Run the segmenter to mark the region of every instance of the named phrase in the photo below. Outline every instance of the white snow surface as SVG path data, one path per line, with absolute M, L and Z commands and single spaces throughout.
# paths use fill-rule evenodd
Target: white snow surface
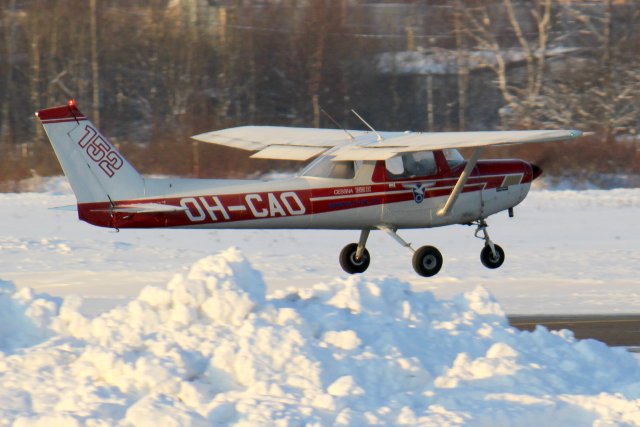
M 147 286 L 132 300 L 92 318 L 80 312 L 81 296 L 54 297 L 0 283 L 0 329 L 0 425 L 27 426 L 255 426 L 266 425 L 299 426 L 366 425 L 477 426 L 603 426 L 640 425 L 640 373 L 637 360 L 624 349 L 613 349 L 593 340 L 576 341 L 569 331 L 551 332 L 541 327 L 533 332 L 521 332 L 509 326 L 502 308 L 483 286 L 448 299 L 437 299 L 430 291 L 414 291 L 409 284 L 393 278 L 341 277 L 309 287 L 279 290 L 268 295 L 261 273 L 254 269 L 238 249 L 231 248 L 200 260 L 162 286 Z

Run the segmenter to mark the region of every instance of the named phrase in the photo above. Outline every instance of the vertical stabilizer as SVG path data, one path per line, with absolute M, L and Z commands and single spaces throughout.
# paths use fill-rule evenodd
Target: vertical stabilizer
M 79 203 L 104 202 L 135 199 L 144 196 L 145 183 L 143 178 L 124 158 L 118 151 L 77 108 L 71 100 L 68 105 L 50 108 L 39 111 L 35 114 L 42 123 L 64 172 L 67 177 Z

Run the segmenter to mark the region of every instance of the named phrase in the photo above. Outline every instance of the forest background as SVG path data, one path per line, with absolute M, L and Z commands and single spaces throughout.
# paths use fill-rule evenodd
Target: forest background
M 274 170 L 295 170 L 300 164 L 249 159 L 247 152 L 195 143 L 189 135 L 240 125 L 278 125 L 312 127 L 336 127 L 320 110 L 327 110 L 344 128 L 363 129 L 362 123 L 349 112 L 353 108 L 379 130 L 441 131 L 574 128 L 594 133 L 576 142 L 510 148 L 493 151 L 486 155 L 523 157 L 540 164 L 549 175 L 602 186 L 640 186 L 640 2 L 635 0 L 452 0 L 376 1 L 354 0 L 0 0 L 0 191 L 14 191 L 23 178 L 61 174 L 61 170 L 34 111 L 65 103 L 71 98 L 142 173 L 204 177 L 248 177 Z

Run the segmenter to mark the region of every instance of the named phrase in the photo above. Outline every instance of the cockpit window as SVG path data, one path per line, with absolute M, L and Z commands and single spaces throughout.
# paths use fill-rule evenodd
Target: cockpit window
M 443 152 L 445 158 L 448 164 L 451 169 L 459 165 L 464 162 L 464 158 L 457 149 L 444 149 Z
M 414 178 L 431 176 L 437 174 L 437 167 L 435 158 L 433 152 L 427 151 L 422 152 L 408 153 L 394 157 L 385 161 L 388 177 L 393 180 L 410 179 Z
M 331 157 L 327 156 L 318 159 L 310 164 L 301 174 L 303 176 L 318 177 L 344 179 L 353 179 L 355 175 L 355 166 L 353 161 L 339 161 L 335 162 L 331 160 Z

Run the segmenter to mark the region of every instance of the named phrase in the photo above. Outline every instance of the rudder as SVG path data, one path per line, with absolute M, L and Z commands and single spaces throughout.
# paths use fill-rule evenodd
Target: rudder
M 106 202 L 135 199 L 144 196 L 145 190 L 144 178 L 136 171 L 118 151 L 77 108 L 73 100 L 67 105 L 41 110 L 36 113 L 42 124 L 52 145 L 64 172 L 67 177 L 79 203 Z

